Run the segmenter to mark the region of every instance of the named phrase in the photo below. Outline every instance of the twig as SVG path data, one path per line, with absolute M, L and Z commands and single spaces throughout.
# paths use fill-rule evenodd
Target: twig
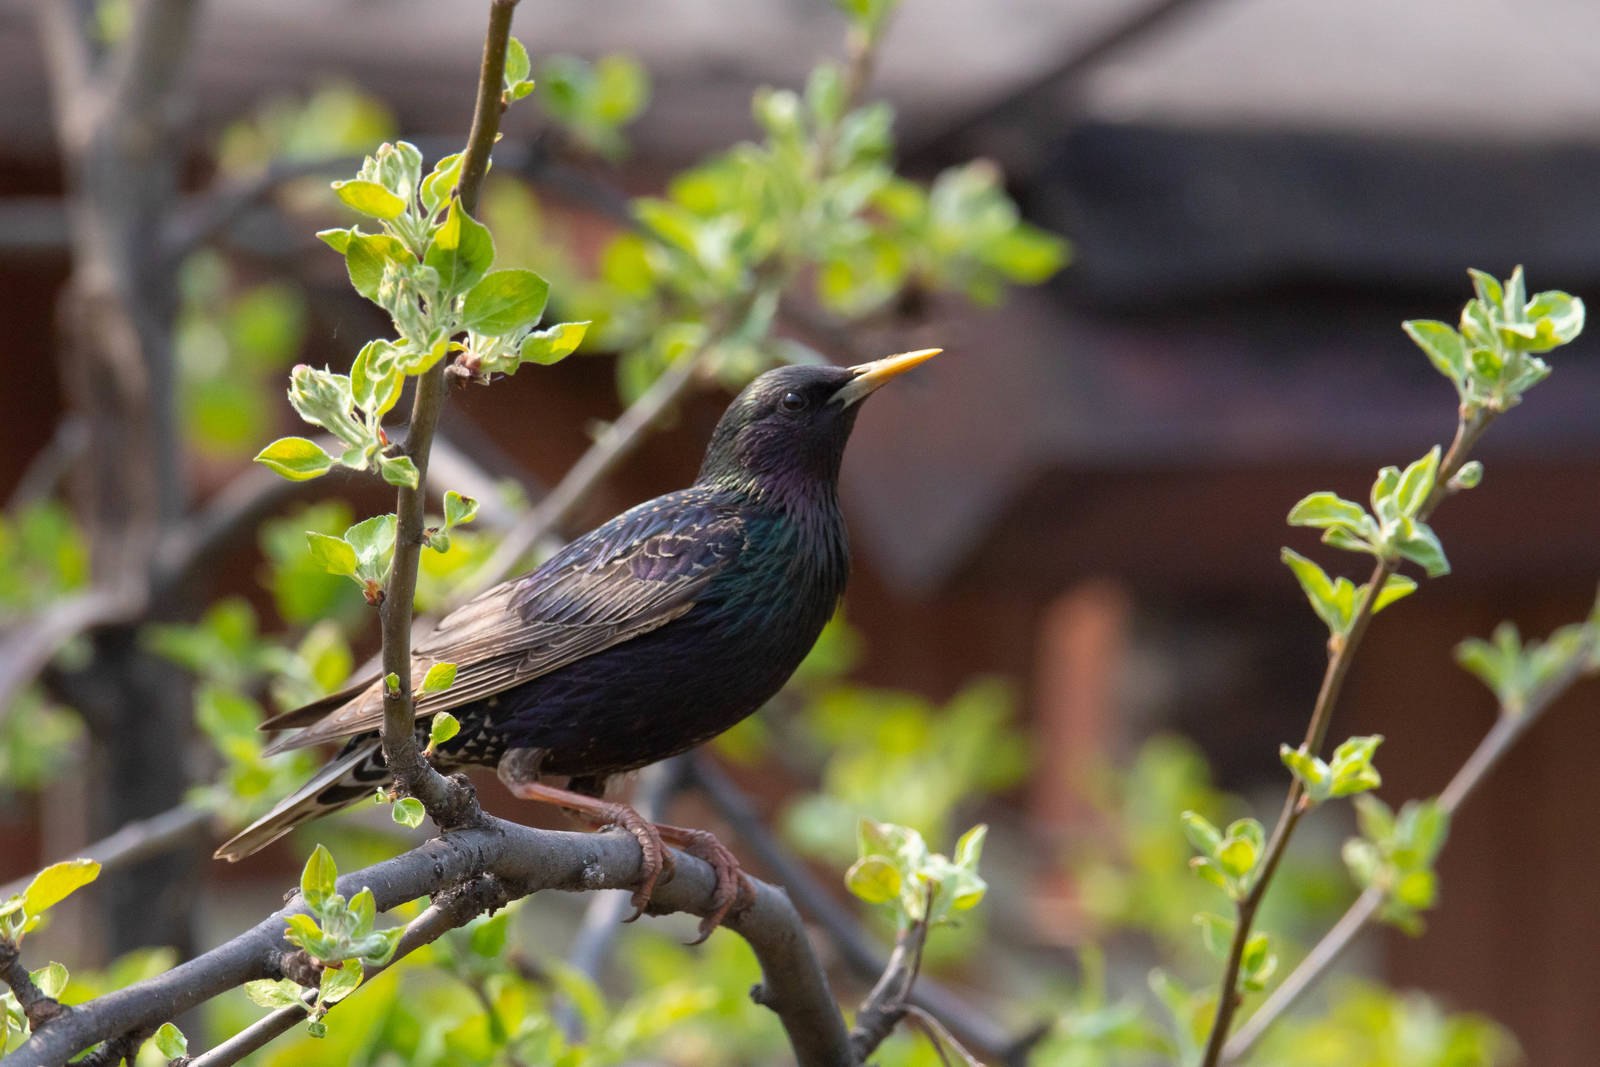
M 443 835 L 397 857 L 340 879 L 338 890 L 349 897 L 363 887 L 371 887 L 380 911 L 492 875 L 518 897 L 545 889 L 576 891 L 629 887 L 637 880 L 641 853 L 636 841 L 623 831 L 593 834 L 538 830 L 486 816 L 482 824 Z M 276 976 L 286 945 L 282 938 L 286 916 L 302 909 L 296 902 L 215 949 L 151 979 L 76 1006 L 40 1028 L 5 1061 L 5 1067 L 41 1067 L 62 1063 L 96 1042 L 157 1025 L 251 979 Z M 750 942 L 764 971 L 760 1001 L 778 1013 L 799 1061 L 806 1066 L 851 1063 L 847 1034 L 822 968 L 812 950 L 799 917 L 782 890 L 755 880 L 753 906 L 729 917 L 725 925 Z M 702 915 L 712 910 L 715 873 L 700 859 L 675 852 L 676 876 L 654 894 L 651 913 L 684 911 Z
M 19 691 L 33 680 L 70 639 L 98 626 L 127 620 L 137 615 L 143 606 L 143 597 L 129 589 L 91 589 L 53 603 L 39 614 L 18 621 L 8 626 L 0 640 L 0 718 L 7 713 Z
M 846 907 L 840 904 L 797 857 L 779 842 L 735 783 L 703 753 L 691 754 L 687 770 L 690 784 L 697 787 L 744 844 L 793 896 L 803 914 L 821 927 L 849 970 L 864 981 L 876 980 L 888 966 L 888 960 Z M 999 1063 L 1022 1062 L 1030 1048 L 1048 1032 L 1049 1024 L 1042 1022 L 1020 1034 L 1010 1033 L 988 1012 L 972 1005 L 953 991 L 925 977 L 912 990 L 910 1002 L 941 1018 L 965 1042 Z
M 417 470 L 417 486 L 398 489 L 396 540 L 390 577 L 381 609 L 383 672 L 398 684 L 385 687 L 382 743 L 385 759 L 400 791 L 419 799 L 441 829 L 464 824 L 478 815 L 476 800 L 466 787 L 455 787 L 429 765 L 418 750 L 412 689 L 411 634 L 418 566 L 424 545 L 426 479 L 431 445 L 444 402 L 446 365 L 443 361 L 418 377 L 405 447 Z M 512 17 L 518 0 L 491 0 L 473 120 L 456 192 L 463 210 L 473 213 L 499 125 L 504 67 Z
M 864 1062 L 889 1035 L 908 1010 L 908 1000 L 919 973 L 928 930 L 927 921 L 917 921 L 901 933 L 880 978 L 861 1005 L 850 1035 L 851 1048 L 858 1062 Z M 929 911 L 933 893 L 929 890 Z
M 478 899 L 476 894 L 455 893 L 442 904 L 432 904 L 407 925 L 390 960 L 386 964 L 364 968 L 363 983 L 395 965 L 400 959 L 470 921 L 479 913 L 496 910 L 509 901 L 498 898 L 504 894 L 491 894 L 490 899 Z M 190 1060 L 187 1067 L 227 1067 L 292 1029 L 306 1018 L 306 1009 L 297 1007 L 284 1007 L 269 1014 L 207 1052 Z
M 101 864 L 102 872 L 118 869 L 188 842 L 209 826 L 213 816 L 211 812 L 197 806 L 183 804 L 151 817 L 126 824 L 109 836 L 73 853 L 74 858 L 93 859 Z M 22 892 L 30 882 L 32 876 L 26 876 L 0 887 L 0 899 Z
M 36 1029 L 62 1014 L 65 1009 L 53 998 L 45 994 L 34 982 L 27 968 L 22 962 L 17 944 L 7 938 L 0 938 L 0 980 L 10 987 L 31 1027 Z
M 171 223 L 163 237 L 163 254 L 168 261 L 174 263 L 229 228 L 250 210 L 285 184 L 299 179 L 327 173 L 346 173 L 361 164 L 360 156 L 336 155 L 317 158 L 273 160 L 257 173 L 221 186 L 189 201 Z
M 1380 885 L 1366 889 L 1288 977 L 1268 997 L 1224 1047 L 1221 1062 L 1232 1063 L 1248 1054 L 1267 1029 L 1311 987 L 1321 980 L 1355 939 L 1367 928 L 1388 897 Z M 1451 817 L 1544 712 L 1582 677 L 1595 671 L 1591 658 L 1599 642 L 1592 628 L 1586 650 L 1575 654 L 1569 667 L 1530 697 L 1525 708 L 1518 713 L 1501 704 L 1495 723 L 1440 793 L 1437 801 L 1441 810 Z
M 688 392 L 704 360 L 702 355 L 682 358 L 664 371 L 622 415 L 608 426 L 550 492 L 507 532 L 491 556 L 457 594 L 454 602 L 462 603 L 506 577 L 514 570 L 525 553 L 562 525 L 592 490 L 641 444 L 651 426 Z
M 61 418 L 49 440 L 31 459 L 4 506 L 7 511 L 12 511 L 49 497 L 88 447 L 89 435 L 81 418 L 70 413 Z
M 1304 786 L 1297 777 L 1290 784 L 1282 811 L 1267 842 L 1259 870 L 1245 898 L 1237 906 L 1237 919 L 1229 948 L 1213 1022 L 1201 1067 L 1218 1067 L 1235 1013 L 1242 1002 L 1238 984 L 1244 950 L 1258 910 L 1295 829 L 1306 811 Z M 1346 636 L 1330 639 L 1328 664 L 1316 699 L 1304 742 L 1305 750 L 1315 755 L 1322 749 L 1342 687 L 1356 650 L 1372 618 L 1378 594 L 1398 565 L 1398 559 L 1378 559 Z M 1488 409 L 1463 409 L 1451 445 L 1441 460 L 1432 492 L 1416 512 L 1419 521 L 1425 521 L 1451 491 L 1449 483 L 1497 414 Z
M 1025 106 L 1090 72 L 1109 56 L 1165 24 L 1171 17 L 1200 6 L 1200 0 L 1153 0 L 1149 4 L 1116 21 L 1073 48 L 1058 61 L 1042 71 L 1025 79 L 995 99 L 984 102 L 924 139 L 908 146 L 901 155 L 905 160 L 921 160 L 959 142 L 963 137 L 992 122 L 997 117 Z

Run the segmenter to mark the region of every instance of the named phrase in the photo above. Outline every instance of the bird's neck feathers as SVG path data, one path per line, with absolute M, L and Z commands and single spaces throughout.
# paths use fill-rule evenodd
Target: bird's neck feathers
M 735 493 L 797 513 L 819 509 L 837 513 L 837 481 L 853 411 L 836 433 L 824 435 L 800 435 L 784 433 L 779 427 L 752 423 L 734 427 L 719 424 L 696 482 Z

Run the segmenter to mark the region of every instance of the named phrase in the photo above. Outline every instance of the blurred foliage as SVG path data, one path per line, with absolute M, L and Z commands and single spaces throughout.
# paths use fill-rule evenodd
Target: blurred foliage
M 305 334 L 305 304 L 298 289 L 282 281 L 238 286 L 226 261 L 215 252 L 203 251 L 188 257 L 178 275 L 181 298 L 174 341 L 178 373 L 178 399 L 188 442 L 203 455 L 234 458 L 252 455 L 274 423 L 278 402 L 271 384 L 298 354 Z
M 1289 1067 L 1345 1067 L 1359 1063 L 1363 1067 L 1493 1067 L 1521 1060 L 1515 1039 L 1503 1028 L 1479 1014 L 1447 1012 L 1425 995 L 1393 991 L 1371 983 L 1345 982 L 1335 988 L 1325 1015 L 1308 1019 L 1288 1018 L 1263 1044 L 1255 1060 L 1265 1064 L 1283 1064 Z
M 89 579 L 88 547 L 67 508 L 54 501 L 45 499 L 0 516 L 0 624 L 23 618 L 44 606 L 82 588 Z
M 565 129 L 585 148 L 613 160 L 625 155 L 627 146 L 620 129 L 636 119 L 647 106 L 651 90 L 648 72 L 636 61 L 625 55 L 609 54 L 591 63 L 573 56 L 551 56 L 538 67 L 539 102 L 550 117 Z

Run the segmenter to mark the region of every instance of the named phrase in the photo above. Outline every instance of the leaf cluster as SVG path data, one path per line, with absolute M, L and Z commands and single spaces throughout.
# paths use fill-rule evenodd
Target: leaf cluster
M 1383 739 L 1380 734 L 1350 738 L 1338 746 L 1330 760 L 1325 761 L 1311 753 L 1304 744 L 1297 748 L 1280 745 L 1280 759 L 1304 788 L 1304 796 L 1308 804 L 1315 805 L 1329 799 L 1353 795 L 1374 789 L 1381 785 L 1381 776 L 1371 762 L 1376 749 Z
M 858 858 L 845 875 L 846 885 L 854 895 L 868 903 L 888 905 L 902 931 L 918 923 L 933 926 L 952 921 L 955 914 L 974 908 L 982 899 L 988 886 L 977 871 L 987 826 L 980 824 L 970 829 L 958 840 L 953 858 L 929 851 L 921 834 L 908 827 L 882 823 L 863 817 L 858 824 Z
M 1414 935 L 1422 931 L 1420 913 L 1432 907 L 1437 897 L 1437 876 L 1433 865 L 1448 836 L 1450 814 L 1434 799 L 1408 800 L 1397 813 L 1377 797 L 1369 795 L 1355 801 L 1361 836 L 1347 840 L 1341 854 L 1353 878 L 1363 890 L 1375 888 L 1385 895 L 1380 917 Z

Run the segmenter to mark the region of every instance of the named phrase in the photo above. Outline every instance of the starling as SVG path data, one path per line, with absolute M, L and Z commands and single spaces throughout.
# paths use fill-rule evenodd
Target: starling
M 413 688 L 436 662 L 458 665 L 448 690 L 416 695 L 420 734 L 433 714 L 448 710 L 460 721 L 460 732 L 435 750 L 435 766 L 492 765 L 514 795 L 556 803 L 597 823 L 623 825 L 639 838 L 646 860 L 634 904 L 642 910 L 664 861 L 663 839 L 704 857 L 718 870 L 718 904 L 704 934 L 719 922 L 739 893 L 737 862 L 705 831 L 648 824 L 629 808 L 602 800 L 608 779 L 677 754 L 716 736 L 755 711 L 784 684 L 811 648 L 846 587 L 850 552 L 837 498 L 839 465 L 862 399 L 896 376 L 938 353 L 930 348 L 851 367 L 785 366 L 761 374 L 738 395 L 717 424 L 695 484 L 634 507 L 573 542 L 532 572 L 493 587 L 450 614 L 415 648 Z M 344 740 L 341 753 L 305 785 L 216 851 L 217 858 L 241 860 L 306 821 L 366 799 L 390 781 L 377 732 L 383 717 L 381 680 L 374 678 L 262 724 L 267 732 L 302 728 L 268 746 L 267 753 Z M 565 790 L 542 781 L 551 777 L 568 779 Z

